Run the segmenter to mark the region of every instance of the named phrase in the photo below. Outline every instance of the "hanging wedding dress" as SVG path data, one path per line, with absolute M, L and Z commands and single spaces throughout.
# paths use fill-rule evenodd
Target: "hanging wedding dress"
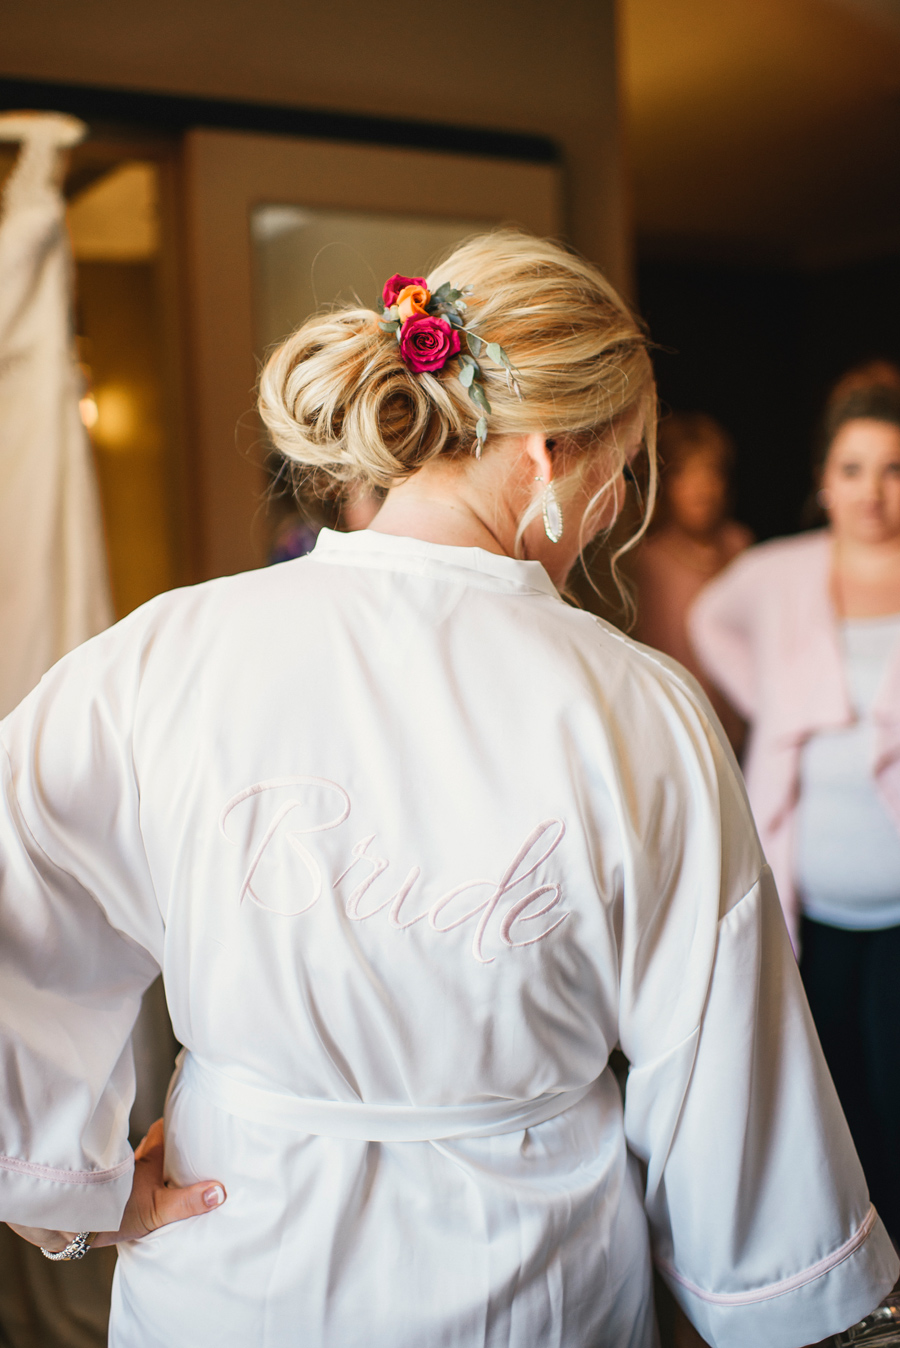
M 0 140 L 22 142 L 17 163 L 5 186 L 0 217 L 0 717 L 10 711 L 60 657 L 113 621 L 100 510 L 89 441 L 79 416 L 79 374 L 74 354 L 71 317 L 71 255 L 65 220 L 65 203 L 58 181 L 62 152 L 82 138 L 86 127 L 74 118 L 56 114 L 0 114 Z

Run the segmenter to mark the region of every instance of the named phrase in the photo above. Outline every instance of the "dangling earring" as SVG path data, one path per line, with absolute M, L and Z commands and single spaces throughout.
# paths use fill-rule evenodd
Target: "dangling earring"
M 552 480 L 544 488 L 542 499 L 542 514 L 545 533 L 549 541 L 556 543 L 560 540 L 563 534 L 564 525 L 562 511 Z

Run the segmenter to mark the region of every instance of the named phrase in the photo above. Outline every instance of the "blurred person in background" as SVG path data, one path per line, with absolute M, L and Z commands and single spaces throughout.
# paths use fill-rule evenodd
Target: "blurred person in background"
M 704 591 L 691 614 L 691 635 L 707 671 L 751 723 L 746 780 L 760 835 L 786 909 L 814 1019 L 877 1206 L 896 1243 L 900 1235 L 900 918 L 900 389 L 895 386 L 856 384 L 838 401 L 828 401 L 818 475 L 818 500 L 828 527 L 763 545 L 742 556 Z
M 828 408 L 843 402 L 848 395 L 861 389 L 876 387 L 882 387 L 900 390 L 900 366 L 890 360 L 882 358 L 876 358 L 853 367 L 842 375 L 832 388 L 828 397 Z
M 380 508 L 384 496 L 363 485 L 352 485 L 330 499 L 315 499 L 306 501 L 291 489 L 288 499 L 277 493 L 273 498 L 281 507 L 273 533 L 273 539 L 268 558 L 269 565 L 296 559 L 313 551 L 320 530 L 324 527 L 349 532 L 367 528 Z
M 698 678 L 708 695 L 736 752 L 741 749 L 746 726 L 732 705 L 706 675 L 691 646 L 687 630 L 687 613 L 703 587 L 754 540 L 750 530 L 730 518 L 731 478 L 735 454 L 731 437 L 712 417 L 702 413 L 675 413 L 666 418 L 659 428 L 660 493 L 651 531 L 634 556 L 633 571 L 637 589 L 637 617 L 634 635 L 640 641 L 673 657 Z

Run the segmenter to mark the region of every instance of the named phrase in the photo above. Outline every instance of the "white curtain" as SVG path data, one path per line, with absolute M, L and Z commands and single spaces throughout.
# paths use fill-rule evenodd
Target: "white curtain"
M 77 119 L 55 114 L 7 114 L 0 116 L 0 139 L 22 142 L 18 159 L 5 187 L 0 218 L 0 718 L 13 708 L 59 657 L 112 622 L 113 618 L 100 509 L 89 441 L 79 415 L 80 379 L 74 352 L 71 316 L 72 262 L 59 181 L 64 150 L 82 138 L 85 128 Z

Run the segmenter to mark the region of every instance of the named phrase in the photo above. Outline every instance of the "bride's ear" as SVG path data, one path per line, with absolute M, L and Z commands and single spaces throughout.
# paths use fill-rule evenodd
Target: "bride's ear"
M 541 479 L 545 484 L 549 484 L 553 477 L 554 468 L 552 452 L 556 442 L 539 432 L 532 432 L 523 437 L 523 450 L 525 454 L 532 462 L 534 466 L 534 476 Z

